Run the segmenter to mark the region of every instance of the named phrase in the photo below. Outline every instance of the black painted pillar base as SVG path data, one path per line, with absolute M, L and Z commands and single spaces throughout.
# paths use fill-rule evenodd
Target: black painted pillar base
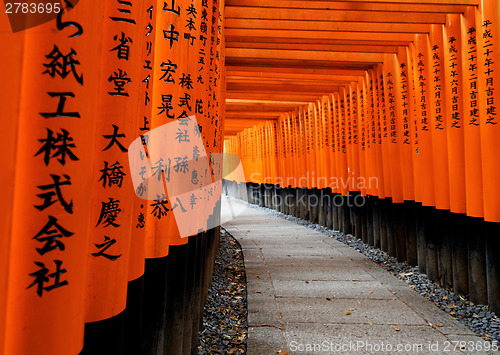
M 360 223 L 361 233 L 360 237 L 364 243 L 368 243 L 368 237 L 367 222 L 369 210 L 369 201 L 368 196 L 363 196 L 363 204 L 360 208 Z
M 126 318 L 124 355 L 133 355 L 141 353 L 141 345 L 142 337 L 138 335 L 143 334 L 143 296 L 144 276 L 139 277 L 139 278 L 128 283 L 127 294 Z
M 331 189 L 327 187 L 326 192 L 326 204 L 325 209 L 326 207 L 326 227 L 329 229 L 333 229 L 334 227 L 333 207 L 332 204 L 333 195 Z
M 448 211 L 435 209 L 436 219 L 436 223 L 438 255 L 439 283 L 448 288 L 453 288 L 453 272 L 452 249 L 452 238 L 455 239 L 458 231 L 457 227 L 458 227 L 465 231 L 465 226 L 463 223 L 463 215 L 451 213 Z
M 407 261 L 409 265 L 415 266 L 419 265 L 418 253 L 417 236 L 417 223 L 416 225 L 417 218 L 415 206 L 415 201 L 404 201 L 404 213 L 405 233 L 406 251 Z
M 452 257 L 453 269 L 453 288 L 456 293 L 463 294 L 467 294 L 469 290 L 469 276 L 468 253 L 467 233 L 470 217 L 463 216 L 458 219 L 463 220 L 458 223 L 453 223 L 452 230 L 453 232 L 451 236 Z
M 168 282 L 167 291 L 167 297 L 165 315 L 166 320 L 164 336 L 164 354 L 182 355 L 183 345 L 184 321 L 184 301 L 186 297 L 187 258 L 188 252 L 188 246 L 187 245 L 170 246 L 169 253 L 169 264 L 167 278 Z
M 374 211 L 375 207 L 374 205 L 375 199 L 374 197 L 370 195 L 371 196 L 367 196 L 367 200 L 366 221 L 367 237 L 366 237 L 368 245 L 373 246 L 374 246 Z
M 380 200 L 377 196 L 373 196 L 373 220 L 372 224 L 373 228 L 373 246 L 377 248 L 380 248 Z
M 430 279 L 436 282 L 439 282 L 438 256 L 438 247 L 439 239 L 438 232 L 435 227 L 438 222 L 436 218 L 436 210 L 432 207 L 426 206 L 422 207 L 424 215 L 422 228 L 424 236 L 426 273 L 429 278 Z
M 352 209 L 353 217 L 353 227 L 355 236 L 360 239 L 363 239 L 363 217 L 364 199 L 361 195 L 359 191 L 355 191 L 357 192 L 352 192 L 352 201 L 353 205 Z
M 486 224 L 482 218 L 475 218 L 469 217 L 467 225 L 468 261 L 469 296 L 471 301 L 477 304 L 488 304 L 488 299 L 486 269 Z
M 400 203 L 396 203 L 391 205 L 392 223 L 392 227 L 390 230 L 388 241 L 388 251 L 390 255 L 395 255 L 398 261 L 408 261 L 407 252 L 405 224 L 405 211 L 404 204 Z
M 393 256 L 396 256 L 395 253 L 390 254 L 388 242 L 391 238 L 390 234 L 393 221 L 392 211 L 392 207 L 387 197 L 383 199 L 379 199 L 379 223 L 380 249 L 388 253 Z
M 165 308 L 167 300 L 167 273 L 170 257 L 152 259 L 146 259 L 145 265 L 143 303 L 143 322 L 142 345 L 142 350 L 141 354 L 149 355 L 162 354 L 163 349 L 164 329 L 166 321 L 165 316 Z
M 499 255 L 500 247 L 500 223 L 486 222 L 486 272 L 488 296 L 488 305 L 491 310 L 500 315 L 500 259 Z

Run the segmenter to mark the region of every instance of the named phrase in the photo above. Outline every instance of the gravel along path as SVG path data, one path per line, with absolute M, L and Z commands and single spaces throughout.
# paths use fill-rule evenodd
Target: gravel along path
M 441 287 L 436 283 L 428 279 L 425 274 L 419 273 L 418 268 L 410 266 L 406 263 L 397 262 L 395 258 L 383 251 L 364 243 L 359 239 L 351 235 L 346 235 L 304 220 L 278 212 L 275 210 L 257 206 L 238 199 L 238 202 L 245 204 L 249 207 L 266 211 L 271 214 L 307 227 L 320 232 L 344 243 L 363 254 L 373 261 L 379 264 L 394 275 L 401 279 L 417 292 L 433 302 L 441 309 L 451 315 L 474 332 L 479 336 L 488 341 L 495 342 L 500 346 L 500 318 L 485 305 L 478 305 L 469 301 L 468 296 L 459 294 Z
M 204 310 L 203 326 L 199 334 L 199 343 L 198 354 L 246 354 L 246 349 L 248 328 L 247 323 L 247 302 L 246 277 L 242 250 L 238 242 L 221 228 L 220 244 L 215 263 L 211 288 L 208 294 L 207 303 Z

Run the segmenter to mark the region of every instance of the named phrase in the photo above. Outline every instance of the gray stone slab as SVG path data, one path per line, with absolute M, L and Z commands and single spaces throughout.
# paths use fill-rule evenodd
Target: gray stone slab
M 356 266 L 348 267 L 332 267 L 328 265 L 322 265 L 312 266 L 300 264 L 295 264 L 293 262 L 285 265 L 279 264 L 268 264 L 268 268 L 273 280 L 280 280 L 325 281 L 353 281 L 357 280 L 370 281 L 374 281 L 373 277 L 362 269 Z
M 274 296 L 266 293 L 252 293 L 248 300 L 248 322 L 249 326 L 266 325 L 278 326 L 279 328 L 281 325 L 280 314 Z
M 278 354 L 278 352 L 286 350 L 286 346 L 284 336 L 282 330 L 278 328 L 274 327 L 249 327 L 248 335 L 247 350 L 247 355 L 267 355 Z
M 305 255 L 295 256 L 291 254 L 287 254 L 277 255 L 277 253 L 267 256 L 265 260 L 267 266 L 276 265 L 294 265 L 300 267 L 316 267 L 320 270 L 325 268 L 344 267 L 358 267 L 358 264 L 347 257 L 343 255 L 337 255 L 333 256 L 325 255 Z
M 265 257 L 271 257 L 284 255 L 297 256 L 336 256 L 341 257 L 346 256 L 337 250 L 323 247 L 309 247 L 305 245 L 303 246 L 295 246 L 286 245 L 281 248 L 279 247 L 271 248 L 273 247 L 262 248 L 263 253 Z
M 410 325 L 428 325 L 425 321 L 415 313 L 406 305 L 398 300 L 379 300 L 375 299 L 371 300 L 340 299 L 312 298 L 280 298 L 279 302 L 283 323 L 305 323 L 340 324 L 384 324 L 399 325 L 403 324 Z
M 318 297 L 341 298 L 372 299 L 391 299 L 395 296 L 379 283 L 375 281 L 311 281 L 307 283 L 303 281 L 283 280 L 273 280 L 276 291 L 277 297 Z
M 473 332 L 458 321 L 413 290 L 406 286 L 398 286 L 394 287 L 390 286 L 391 291 L 395 292 L 394 295 L 395 296 L 410 307 L 415 312 L 421 316 L 425 321 L 433 325 L 440 323 L 444 326 L 438 328 L 440 332 L 446 335 L 474 335 Z

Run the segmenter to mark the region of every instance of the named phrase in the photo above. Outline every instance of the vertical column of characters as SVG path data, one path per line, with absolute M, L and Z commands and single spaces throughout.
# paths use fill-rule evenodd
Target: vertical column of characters
M 252 144 L 253 149 L 252 151 L 253 155 L 254 169 L 255 174 L 254 177 L 254 181 L 255 183 L 259 183 L 261 179 L 261 174 L 262 174 L 261 170 L 260 161 L 260 144 L 258 135 L 257 126 L 253 126 L 252 128 L 249 128 L 250 133 L 252 138 L 253 146 Z
M 288 166 L 289 152 L 288 142 L 289 140 L 288 133 L 289 135 L 288 120 L 288 114 L 284 112 L 281 116 L 281 123 L 282 135 L 281 139 L 282 149 L 282 165 L 285 178 L 285 180 L 289 177 L 290 171 L 290 167 Z M 285 186 L 287 185 L 286 183 Z
M 183 38 L 182 31 L 187 21 L 187 14 L 182 2 L 174 0 L 162 1 L 157 2 L 155 29 L 156 33 L 152 62 L 153 70 L 153 82 L 151 129 L 156 129 L 177 119 L 183 119 L 188 122 L 188 113 L 184 113 L 187 105 L 183 91 L 191 92 L 193 85 L 193 78 L 187 75 L 185 68 L 186 62 L 181 61 L 181 49 L 189 44 L 190 38 Z M 162 257 L 168 254 L 169 245 L 186 244 L 180 237 L 172 209 L 173 205 L 168 197 L 169 193 L 176 194 L 166 190 L 162 192 L 148 193 L 148 204 L 147 213 L 153 227 L 146 230 L 146 257 Z M 166 185 L 171 180 L 176 162 L 173 158 L 179 151 L 178 142 L 188 139 L 181 126 L 174 130 L 179 134 L 173 142 L 166 142 L 162 135 L 151 136 L 147 143 L 149 157 L 142 167 L 140 171 L 151 171 L 151 179 L 160 184 Z M 177 165 L 179 170 L 181 165 Z
M 321 140 L 321 156 L 319 160 L 322 172 L 322 178 L 323 188 L 328 187 L 329 172 L 330 160 L 330 137 L 328 137 L 328 119 L 329 105 L 327 101 L 327 97 L 323 96 L 318 102 L 320 118 Z
M 282 137 L 283 157 L 282 155 L 283 163 L 283 169 L 286 180 L 287 182 L 290 176 L 290 169 L 288 159 L 289 161 L 289 135 L 288 118 L 288 114 L 283 112 L 282 117 Z M 289 184 L 284 184 L 287 185 Z
M 368 195 L 376 196 L 379 184 L 375 162 L 376 162 L 375 147 L 373 141 L 375 137 L 375 131 L 374 118 L 375 114 L 374 93 L 374 89 L 373 70 L 369 69 L 365 74 L 368 92 L 367 97 L 368 101 L 367 108 L 368 115 L 366 121 L 366 169 L 368 182 L 371 178 L 376 178 L 377 183 L 375 186 L 370 184 L 367 191 Z
M 225 57 L 225 25 L 224 21 L 225 17 L 225 5 L 223 1 L 219 1 L 217 4 L 219 10 L 218 17 L 217 47 L 216 53 L 219 55 L 216 55 L 218 68 L 217 72 L 218 76 L 218 80 L 217 85 L 218 95 L 216 115 L 217 118 L 216 125 L 218 129 L 214 139 L 219 142 L 223 139 L 223 125 L 225 109 L 226 93 L 226 80 Z M 220 145 L 217 151 L 220 152 Z
M 304 124 L 302 134 L 303 134 L 304 154 L 304 159 L 305 173 L 306 179 L 305 186 L 301 186 L 303 187 L 312 188 L 311 181 L 311 141 L 309 138 L 310 134 L 309 113 L 308 105 L 302 106 L 303 118 L 303 122 Z
M 250 172 L 249 168 L 250 168 L 249 164 L 248 153 L 246 147 L 247 142 L 245 140 L 246 136 L 245 138 L 244 132 L 239 132 L 237 135 L 241 150 L 242 163 L 245 177 L 245 181 L 246 183 L 250 182 Z
M 259 150 L 260 152 L 258 158 L 261 174 L 261 182 L 265 181 L 266 176 L 267 178 L 266 163 L 267 156 L 264 138 L 264 129 L 262 121 L 261 123 L 260 123 L 256 126 L 256 130 L 258 137 Z
M 329 104 L 327 96 L 322 96 L 320 103 L 321 111 L 321 124 L 323 145 L 321 161 L 322 161 L 323 177 L 324 183 L 324 187 L 328 187 L 328 181 L 331 175 L 329 170 L 331 166 L 330 145 L 329 126 Z
M 93 203 L 92 207 L 89 260 L 88 265 L 88 280 L 86 310 L 86 322 L 94 322 L 113 317 L 125 309 L 128 278 L 128 264 L 130 253 L 130 244 L 134 195 L 132 182 L 128 175 L 130 171 L 127 148 L 136 136 L 138 124 L 138 96 L 141 78 L 138 68 L 141 63 L 142 53 L 139 44 L 142 31 L 137 24 L 142 10 L 142 1 L 107 0 L 104 5 L 103 42 L 102 46 L 99 109 L 97 120 L 97 133 L 95 146 L 94 181 L 92 197 Z
M 401 160 L 403 196 L 405 201 L 411 201 L 415 199 L 414 177 L 413 166 L 413 152 L 411 134 L 411 119 L 412 115 L 410 85 L 410 79 L 408 57 L 408 51 L 407 47 L 400 47 L 397 54 L 396 83 L 397 83 L 396 98 L 396 105 L 400 119 L 397 122 L 398 129 L 401 133 Z
M 338 107 L 339 107 L 338 114 L 338 136 L 339 142 L 340 164 L 340 173 L 339 180 L 341 191 L 342 196 L 348 196 L 348 172 L 347 149 L 346 142 L 347 144 L 346 129 L 346 111 L 345 107 L 346 99 L 346 92 L 345 87 L 341 87 L 339 94 Z
M 9 48 L 9 55 L 24 54 L 18 58 L 12 58 L 7 61 L 20 61 L 8 69 L 14 75 L 22 68 L 22 75 L 15 78 L 8 75 L 2 77 L 2 84 L 6 85 L 15 80 L 20 82 L 9 87 L 12 103 L 18 105 L 9 120 L 16 122 L 18 129 L 10 132 L 15 148 L 15 178 L 11 228 L 10 254 L 17 257 L 9 259 L 8 271 L 5 341 L 2 351 L 6 354 L 77 354 L 83 346 L 83 338 L 87 256 L 91 199 L 87 196 L 94 180 L 90 173 L 93 163 L 92 150 L 95 133 L 97 71 L 93 70 L 100 53 L 100 34 L 102 23 L 101 10 L 102 4 L 92 5 L 88 2 L 64 1 L 51 3 L 52 11 L 56 13 L 55 19 L 10 36 L 4 46 L 24 37 L 24 48 L 21 53 L 15 44 Z M 7 100 L 1 105 L 8 108 L 10 104 Z
M 330 105 L 330 113 L 331 117 L 330 126 L 330 134 L 332 142 L 331 144 L 332 158 L 333 156 L 332 165 L 332 178 L 330 184 L 333 193 L 340 193 L 338 185 L 338 178 L 340 173 L 339 168 L 339 152 L 338 145 L 339 147 L 337 132 L 337 118 L 338 114 L 337 101 L 338 93 L 336 97 L 336 95 L 333 93 L 329 95 Z
M 498 15 L 500 10 L 500 4 L 493 0 L 484 0 L 476 17 L 476 33 L 478 53 L 477 57 L 478 69 L 478 84 L 480 119 L 481 148 L 484 209 L 484 217 L 486 221 L 495 222 L 500 222 L 500 202 L 498 198 L 499 192 L 498 182 L 500 178 L 500 164 L 498 164 L 498 140 L 500 136 L 500 128 L 496 106 L 500 100 L 500 90 L 496 90 L 495 86 L 499 84 L 499 77 L 500 73 L 498 60 L 500 32 L 500 19 Z
M 465 162 L 464 153 L 464 144 L 463 77 L 462 79 L 464 64 L 461 59 L 462 47 L 460 29 L 460 14 L 446 15 L 446 23 L 443 29 L 443 37 L 446 83 L 445 81 L 446 101 L 446 107 L 448 116 L 447 123 L 449 166 L 450 211 L 457 213 L 465 213 L 465 173 L 464 166 Z
M 299 109 L 299 133 L 300 151 L 299 149 L 300 154 L 301 168 L 302 173 L 300 178 L 298 187 L 303 188 L 307 188 L 308 180 L 308 174 L 307 153 L 306 155 L 307 150 L 306 129 L 306 106 L 301 106 Z
M 208 49 L 207 66 L 207 91 L 207 106 L 208 111 L 207 115 L 208 119 L 205 131 L 203 136 L 206 142 L 207 153 L 215 152 L 215 132 L 216 128 L 214 124 L 216 119 L 218 100 L 219 72 L 219 66 L 220 54 L 217 45 L 220 40 L 217 34 L 222 30 L 219 19 L 218 1 L 209 0 L 202 3 L 206 6 L 205 11 L 208 32 L 201 35 L 206 36 L 206 44 Z
M 267 177 L 269 176 L 268 173 L 267 164 L 268 156 L 267 151 L 266 136 L 265 124 L 260 122 L 259 127 L 260 125 L 259 134 L 259 142 L 261 146 L 261 154 L 262 174 L 262 182 L 266 184 Z
M 297 180 L 300 176 L 301 173 L 300 168 L 299 154 L 298 149 L 299 149 L 298 140 L 298 112 L 296 111 L 291 112 L 292 118 L 291 122 L 292 144 L 292 153 L 293 175 L 293 179 L 290 187 L 297 188 Z
M 316 129 L 315 125 L 316 117 L 316 109 L 314 103 L 310 102 L 307 106 L 307 116 L 306 114 L 307 122 L 307 130 L 306 130 L 308 146 L 308 155 L 307 157 L 309 165 L 308 171 L 309 171 L 310 180 L 308 184 L 308 188 L 313 188 L 317 187 L 317 183 L 316 144 Z
M 296 119 L 294 111 L 289 113 L 289 118 L 287 121 L 289 145 L 289 158 L 288 163 L 290 167 L 291 177 L 292 175 L 291 186 L 295 188 L 295 181 L 297 177 L 297 172 L 295 166 L 295 157 L 296 153 L 295 148 L 296 150 L 295 143 L 295 136 L 294 123 Z
M 352 142 L 351 146 L 352 154 L 352 164 L 351 168 L 352 170 L 350 175 L 351 183 L 350 191 L 360 191 L 359 179 L 360 177 L 359 134 L 359 128 L 361 112 L 361 100 L 359 87 L 358 82 L 353 82 L 350 84 L 351 96 L 351 106 L 352 110 L 351 125 L 351 138 Z
M 253 153 L 254 171 L 258 172 L 255 176 L 255 183 L 260 183 L 262 174 L 260 160 L 260 144 L 258 134 L 258 132 L 255 126 L 251 128 L 250 129 L 253 145 L 252 144 L 253 149 L 252 151 Z
M 429 43 L 429 39 L 427 34 L 418 34 L 415 41 L 416 47 L 416 62 L 415 71 L 416 95 L 418 104 L 416 126 L 418 130 L 418 140 L 419 144 L 417 156 L 420 163 L 420 171 L 422 202 L 424 206 L 435 206 L 434 168 L 433 155 L 430 95 L 431 91 L 431 66 L 432 52 Z
M 12 206 L 14 202 L 15 170 L 17 151 L 17 143 L 20 109 L 22 76 L 25 45 L 25 31 L 12 33 L 6 13 L 0 11 L 0 41 L 9 51 L 9 55 L 2 56 L 0 60 L 0 77 L 2 77 L 2 84 L 0 88 L 0 96 L 2 104 L 0 108 L 0 117 L 9 117 L 13 118 L 3 120 L 3 127 L 0 138 L 4 146 L 0 154 L 0 161 L 4 162 L 0 174 L 2 200 L 0 208 L 0 235 L 4 236 L 0 240 L 0 348 L 3 352 L 4 343 L 6 311 L 8 270 L 9 270 L 11 233 L 13 211 Z
M 351 131 L 352 119 L 351 93 L 350 85 L 344 85 L 345 109 L 345 141 L 347 162 L 346 171 L 346 182 L 348 191 L 350 191 L 352 187 L 351 180 L 353 168 L 352 163 L 352 135 Z
M 450 209 L 450 203 L 449 174 L 448 160 L 447 113 L 445 83 L 447 79 L 445 76 L 445 67 L 447 64 L 444 60 L 443 25 L 431 25 L 431 30 L 429 36 L 429 40 L 431 51 L 428 59 L 430 70 L 430 108 L 431 116 L 430 125 L 433 145 L 432 149 L 434 165 L 435 201 L 435 207 L 439 209 Z
M 269 148 L 269 163 L 271 174 L 271 181 L 270 183 L 274 185 L 276 184 L 276 164 L 275 166 L 276 160 L 275 155 L 276 143 L 274 127 L 275 123 L 274 121 L 268 121 L 267 123 L 268 135 L 268 139 L 267 137 Z
M 268 122 L 264 122 L 263 125 L 263 134 L 262 141 L 264 145 L 265 167 L 265 182 L 266 184 L 271 183 L 272 175 L 271 177 L 270 162 L 270 153 L 268 125 Z
M 139 27 L 142 31 L 142 36 L 138 42 L 139 47 L 142 55 L 141 60 L 142 67 L 141 72 L 141 85 L 139 89 L 138 107 L 139 115 L 139 124 L 135 137 L 141 136 L 141 141 L 146 144 L 146 135 L 150 130 L 152 107 L 151 96 L 152 98 L 152 88 L 154 80 L 153 74 L 154 58 L 154 39 L 156 35 L 156 4 L 154 0 L 144 0 L 140 15 Z M 132 217 L 132 223 L 129 264 L 129 281 L 135 280 L 144 274 L 146 243 L 146 228 L 153 228 L 152 221 L 147 212 L 147 201 L 140 196 L 145 194 L 144 190 L 138 189 L 135 193 Z M 141 159 L 141 157 L 135 157 L 135 159 Z M 129 156 L 129 160 L 134 158 Z
M 274 138 L 272 135 L 272 121 L 266 121 L 264 124 L 266 133 L 265 140 L 267 152 L 267 167 L 269 176 L 267 184 L 274 184 L 275 179 L 274 168 L 273 170 L 274 156 L 274 152 L 273 148 L 274 144 Z
M 276 122 L 276 126 L 277 148 L 277 167 L 279 179 L 279 183 L 280 187 L 284 187 L 284 182 L 286 178 L 284 171 L 284 161 L 283 156 L 284 158 L 283 135 L 283 114 L 280 114 Z
M 245 142 L 245 149 L 247 153 L 248 168 L 246 169 L 248 170 L 249 182 L 253 182 L 252 174 L 253 170 L 253 152 L 250 148 L 253 142 L 250 141 L 251 137 L 249 132 L 249 128 L 243 130 L 242 135 L 243 133 L 243 140 L 241 141 Z
M 384 181 L 382 159 L 382 148 L 381 127 L 380 122 L 381 118 L 380 109 L 380 90 L 378 72 L 377 68 L 372 70 L 373 90 L 373 97 L 374 113 L 372 121 L 372 140 L 373 164 L 373 174 L 377 177 L 378 185 L 376 195 L 380 198 L 385 198 L 384 187 Z
M 252 162 L 253 154 L 251 150 L 249 148 L 251 143 L 250 140 L 249 130 L 245 128 L 242 132 L 242 141 L 245 145 L 245 149 L 247 157 L 247 167 L 246 171 L 248 171 L 249 182 L 252 182 L 251 177 L 252 168 L 253 168 Z
M 477 63 L 478 50 L 476 36 L 477 32 L 475 18 L 477 9 L 473 7 L 467 7 L 463 15 L 461 15 L 461 36 L 462 46 L 461 57 L 462 63 L 465 67 L 462 74 L 463 78 L 464 141 L 465 163 L 466 211 L 468 216 L 477 217 L 484 217 L 483 196 L 482 169 L 481 153 L 480 119 L 478 81 L 478 61 Z
M 272 163 L 274 176 L 274 180 L 273 184 L 277 186 L 278 185 L 280 181 L 280 177 L 278 159 L 278 142 L 277 121 L 275 120 L 271 122 L 271 128 L 272 150 Z
M 269 146 L 268 127 L 267 122 L 263 122 L 262 125 L 262 136 L 261 140 L 263 145 L 264 154 L 263 152 L 264 158 L 264 166 L 263 168 L 265 173 L 264 176 L 264 183 L 268 184 L 271 180 L 271 174 L 269 164 L 270 166 Z
M 194 48 L 196 59 L 193 63 L 197 63 L 189 73 L 196 79 L 193 98 L 194 112 L 203 141 L 204 146 L 195 145 L 193 155 L 199 165 L 191 170 L 191 179 L 200 186 L 197 192 L 192 191 L 190 204 L 192 208 L 199 204 L 204 204 L 204 214 L 211 215 L 216 203 L 222 177 L 221 152 L 220 144 L 222 137 L 222 117 L 220 117 L 220 99 L 218 90 L 221 86 L 219 77 L 221 72 L 219 51 L 215 47 L 219 41 L 217 36 L 221 29 L 217 19 L 218 9 L 217 4 L 207 0 L 195 1 L 195 9 L 190 8 L 190 19 L 186 24 L 188 31 L 185 37 L 195 41 Z M 210 167 L 210 175 L 201 177 L 204 169 L 202 165 L 207 163 Z M 199 150 L 205 149 L 208 158 L 199 159 Z
M 366 196 L 367 192 L 367 187 L 366 182 L 368 181 L 366 165 L 366 156 L 367 134 L 367 129 L 366 125 L 367 121 L 367 98 L 366 81 L 362 78 L 358 80 L 358 86 L 357 84 L 358 92 L 359 111 L 358 120 L 358 128 L 359 147 L 358 151 L 359 155 L 359 178 L 357 184 L 360 189 L 361 195 Z
M 315 143 L 314 147 L 315 157 L 316 182 L 316 188 L 323 188 L 322 175 L 323 177 L 322 156 L 322 147 L 323 145 L 321 121 L 321 108 L 320 103 L 317 99 L 312 105 L 314 114 L 314 137 Z
M 209 1 L 201 0 L 196 0 L 185 4 L 185 10 L 186 18 L 183 29 L 183 37 L 185 41 L 181 47 L 181 61 L 184 60 L 186 77 L 192 78 L 192 88 L 184 86 L 181 97 L 190 99 L 193 104 L 182 108 L 188 114 L 195 115 L 198 124 L 185 142 L 180 142 L 180 155 L 174 158 L 179 161 L 194 159 L 196 163 L 191 160 L 182 173 L 185 178 L 180 178 L 179 182 L 182 186 L 182 191 L 190 190 L 191 192 L 175 198 L 174 204 L 177 223 L 189 215 L 191 220 L 197 215 L 199 228 L 206 230 L 210 227 L 205 221 L 213 214 L 221 192 L 222 167 L 221 142 L 221 121 L 218 110 L 219 104 L 218 92 L 219 80 L 217 76 L 220 69 L 218 61 L 221 57 L 215 49 L 218 30 L 217 16 L 218 12 L 217 1 L 213 7 Z M 204 148 L 195 144 L 192 159 L 190 156 L 191 152 L 186 152 L 189 143 L 201 137 L 200 143 L 204 145 L 206 157 L 197 151 Z M 186 218 L 183 224 L 190 223 Z M 196 229 L 190 233 L 195 234 Z
M 384 193 L 383 197 L 391 197 L 391 184 L 389 159 L 389 137 L 387 124 L 386 111 L 385 88 L 383 73 L 382 64 L 378 64 L 376 68 L 378 88 L 378 108 L 379 106 L 377 125 L 377 143 L 379 148 L 378 155 L 378 159 L 380 174 L 382 177 L 383 189 Z
M 325 187 L 324 180 L 324 173 L 323 175 L 324 168 L 323 159 L 324 139 L 322 131 L 322 109 L 320 100 L 316 100 L 314 104 L 315 120 L 315 134 L 316 150 L 315 148 L 316 156 L 316 161 L 315 159 L 317 174 L 317 187 L 321 189 Z
M 328 114 L 328 134 L 330 142 L 330 158 L 329 177 L 328 184 L 332 191 L 332 193 L 336 193 L 337 191 L 335 183 L 337 174 L 336 166 L 337 164 L 336 145 L 335 128 L 335 109 L 334 98 L 333 93 L 328 95 L 327 94 Z
M 334 141 L 332 119 L 331 101 L 329 96 L 325 95 L 322 99 L 323 100 L 323 104 L 325 132 L 325 141 L 326 149 L 325 154 L 326 158 L 325 165 L 325 173 L 327 180 L 327 186 L 333 190 L 332 182 L 334 177 L 336 173 L 335 168 L 335 158 Z
M 419 110 L 421 110 L 419 93 L 418 54 L 415 42 L 413 42 L 410 43 L 407 51 L 408 61 L 408 71 L 409 93 L 411 102 L 410 125 L 411 138 L 414 181 L 415 201 L 418 202 L 422 202 L 422 189 L 423 181 L 421 177 L 421 161 L 419 158 L 419 154 L 421 147 L 419 137 L 418 123 L 421 118 Z
M 400 149 L 401 145 L 401 134 L 398 127 L 398 121 L 401 119 L 398 117 L 396 93 L 398 87 L 398 83 L 396 75 L 397 67 L 397 63 L 396 54 L 384 54 L 383 70 L 384 92 L 385 102 L 386 126 L 384 135 L 388 143 L 386 158 L 390 167 L 390 175 L 391 195 L 393 203 L 404 203 L 403 195 L 401 159 Z

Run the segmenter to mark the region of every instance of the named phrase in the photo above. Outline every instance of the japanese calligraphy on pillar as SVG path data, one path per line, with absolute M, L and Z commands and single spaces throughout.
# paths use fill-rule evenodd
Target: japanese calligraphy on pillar
M 402 117 L 402 124 L 403 122 L 402 131 L 403 134 L 402 141 L 403 144 L 411 144 L 410 121 L 410 112 L 409 95 L 408 84 L 409 86 L 408 77 L 408 68 L 406 62 L 400 62 L 400 83 L 399 94 L 400 92 L 402 111 L 401 109 Z
M 493 22 L 489 19 L 485 19 L 482 24 L 482 31 L 483 43 L 482 48 L 484 56 L 483 62 L 481 63 L 484 74 L 484 85 L 486 89 L 486 119 L 485 123 L 488 125 L 494 125 L 498 124 L 496 116 L 497 112 L 496 111 L 494 79 L 494 66 L 495 62 L 494 59 L 496 54 L 495 52 L 494 41 L 499 39 L 494 38 L 494 33 L 492 29 Z
M 448 79 L 450 83 L 451 87 L 451 103 L 452 103 L 450 112 L 451 128 L 462 128 L 462 122 L 461 111 L 459 105 L 459 95 L 461 95 L 461 91 L 459 87 L 459 75 L 461 75 L 461 69 L 459 65 L 459 54 L 457 46 L 457 38 L 452 36 L 448 38 L 449 47 L 448 50 L 449 54 L 448 59 L 448 64 L 450 68 L 450 76 Z
M 100 111 L 98 120 L 95 153 L 95 181 L 93 198 L 94 202 L 92 219 L 93 229 L 91 235 L 89 262 L 89 283 L 87 295 L 87 322 L 97 321 L 115 316 L 125 308 L 128 277 L 128 270 L 134 201 L 133 188 L 129 174 L 128 147 L 138 132 L 138 128 L 146 123 L 143 119 L 142 110 L 138 115 L 139 97 L 144 100 L 142 84 L 142 56 L 141 47 L 143 30 L 140 26 L 140 15 L 143 8 L 143 1 L 109 0 L 105 1 L 101 71 L 101 96 L 99 102 Z

